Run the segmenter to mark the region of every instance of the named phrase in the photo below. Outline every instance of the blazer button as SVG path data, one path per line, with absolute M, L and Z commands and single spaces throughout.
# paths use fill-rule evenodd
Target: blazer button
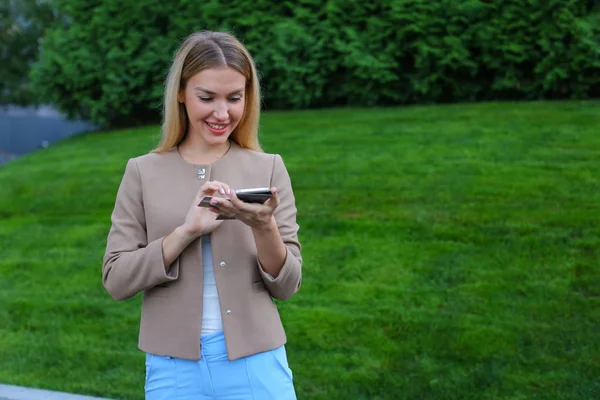
M 226 313 L 228 315 L 232 314 L 231 313 L 231 310 L 227 310 Z
M 226 266 L 226 263 L 223 261 L 221 261 L 219 265 L 222 267 Z

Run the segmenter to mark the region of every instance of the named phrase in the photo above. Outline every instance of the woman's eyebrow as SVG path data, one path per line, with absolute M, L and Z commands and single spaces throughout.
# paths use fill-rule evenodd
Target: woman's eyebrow
M 211 95 L 215 95 L 218 94 L 214 92 L 198 86 L 198 87 L 195 88 L 195 91 L 201 91 L 207 94 Z M 244 92 L 245 88 L 241 88 L 231 92 L 227 95 L 230 96 L 236 94 L 241 94 Z

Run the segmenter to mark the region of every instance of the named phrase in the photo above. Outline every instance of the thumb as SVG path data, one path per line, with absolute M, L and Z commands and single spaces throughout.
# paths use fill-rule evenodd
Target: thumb
M 280 201 L 277 188 L 273 187 L 271 190 L 273 196 L 267 200 L 264 204 L 270 206 L 274 208 L 278 206 L 280 202 Z

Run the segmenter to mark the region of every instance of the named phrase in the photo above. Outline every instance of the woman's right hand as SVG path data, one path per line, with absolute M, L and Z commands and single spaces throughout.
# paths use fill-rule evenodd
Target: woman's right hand
M 231 190 L 228 185 L 217 181 L 207 181 L 200 189 L 194 199 L 186 216 L 185 222 L 181 227 L 183 231 L 193 239 L 213 231 L 224 221 L 222 220 L 217 220 L 217 209 L 212 207 L 208 208 L 199 206 L 200 201 L 206 196 L 219 196 L 225 198 L 230 198 Z

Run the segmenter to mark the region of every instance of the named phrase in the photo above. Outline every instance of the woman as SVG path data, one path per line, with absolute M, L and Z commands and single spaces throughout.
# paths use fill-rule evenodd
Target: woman
M 116 300 L 123 300 L 143 291 L 143 301 L 138 348 L 146 353 L 146 400 L 229 399 L 283 400 L 296 398 L 284 346 L 286 338 L 278 312 L 272 298 L 287 299 L 298 291 L 301 281 L 301 258 L 295 202 L 289 175 L 280 156 L 262 152 L 257 137 L 260 108 L 259 84 L 253 60 L 243 45 L 230 34 L 204 31 L 193 34 L 185 40 L 176 55 L 167 79 L 164 100 L 164 121 L 160 146 L 151 153 L 129 160 L 116 198 L 103 266 L 103 285 Z M 235 189 L 269 187 L 273 196 L 263 204 L 245 203 L 236 197 Z M 199 206 L 200 200 L 211 195 L 210 208 Z

